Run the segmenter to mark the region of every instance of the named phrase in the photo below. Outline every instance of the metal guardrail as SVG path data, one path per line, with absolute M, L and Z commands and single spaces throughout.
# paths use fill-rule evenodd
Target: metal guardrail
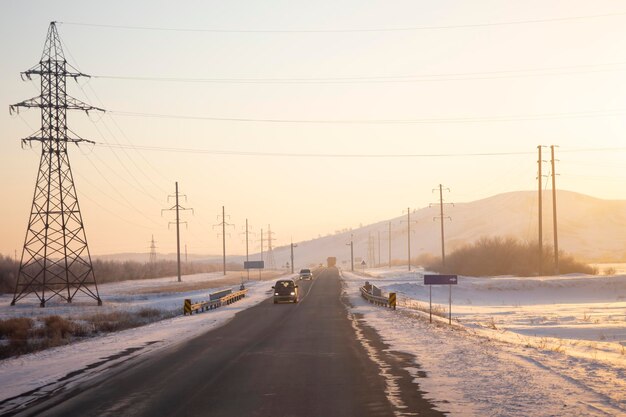
M 228 305 L 233 303 L 245 297 L 247 293 L 248 289 L 244 289 L 228 294 L 218 299 L 214 300 L 210 300 L 193 303 L 192 304 L 191 299 L 185 299 L 184 304 L 183 311 L 184 315 L 192 315 L 195 311 L 196 313 L 203 312 L 209 310 L 215 309 L 224 305 Z
M 223 305 L 224 303 L 229 304 L 233 303 L 245 297 L 246 294 L 248 290 L 247 289 L 243 289 L 243 290 L 238 291 L 225 296 L 221 298 L 220 297 L 220 301 Z
M 365 286 L 361 287 L 360 290 L 362 297 L 368 301 L 373 304 L 391 308 L 396 309 L 396 293 L 390 293 L 387 297 L 380 295 L 373 295 L 379 292 L 375 286 L 369 285 L 369 289 Z
M 226 289 L 224 290 L 209 294 L 209 300 L 212 301 L 218 300 L 223 297 L 232 293 L 232 289 Z

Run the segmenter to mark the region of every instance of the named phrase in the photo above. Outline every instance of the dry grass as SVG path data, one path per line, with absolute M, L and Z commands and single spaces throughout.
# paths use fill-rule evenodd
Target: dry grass
M 498 330 L 498 328 L 495 321 L 494 317 L 490 317 L 490 321 L 487 325 L 487 327 L 494 330 Z
M 398 305 L 411 309 L 427 313 L 431 312 L 430 311 L 428 303 L 422 303 L 417 301 L 410 298 L 402 297 L 398 297 Z M 447 317 L 447 310 L 444 306 L 433 304 L 432 309 L 432 314 L 436 316 L 443 317 Z
M 15 354 L 19 355 L 28 352 L 28 335 L 33 330 L 34 321 L 28 318 L 12 318 L 5 320 L 0 320 L 0 348 L 0 358 L 11 356 Z
M 0 321 L 0 359 L 16 356 L 70 343 L 76 340 L 91 337 L 104 333 L 114 332 L 134 328 L 181 314 L 179 311 L 164 311 L 151 308 L 145 308 L 134 312 L 116 312 L 97 314 L 75 319 L 64 318 L 56 315 L 43 317 L 36 320 L 28 318 L 14 318 Z

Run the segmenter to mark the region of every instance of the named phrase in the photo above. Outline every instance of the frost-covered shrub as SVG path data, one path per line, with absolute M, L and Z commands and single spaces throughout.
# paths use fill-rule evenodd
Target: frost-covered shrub
M 445 266 L 442 266 L 440 258 L 424 265 L 426 269 L 437 272 L 473 276 L 490 276 L 505 275 L 530 276 L 538 274 L 540 270 L 542 274 L 549 275 L 555 273 L 553 250 L 550 246 L 543 246 L 541 270 L 539 266 L 539 249 L 537 243 L 529 243 L 520 241 L 514 238 L 492 237 L 484 237 L 471 244 L 462 247 L 447 255 Z M 594 274 L 594 269 L 588 265 L 577 261 L 572 256 L 559 251 L 559 273 L 563 274 L 572 273 L 579 273 Z

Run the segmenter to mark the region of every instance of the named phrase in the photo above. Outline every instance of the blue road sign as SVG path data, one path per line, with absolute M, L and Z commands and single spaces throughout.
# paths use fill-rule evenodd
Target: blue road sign
M 244 269 L 264 269 L 264 261 L 244 261 Z
M 455 285 L 458 283 L 458 279 L 457 275 L 424 275 L 424 285 Z

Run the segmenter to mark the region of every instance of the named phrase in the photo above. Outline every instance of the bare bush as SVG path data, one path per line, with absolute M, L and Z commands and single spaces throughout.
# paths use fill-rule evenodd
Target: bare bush
M 94 273 L 99 283 L 114 282 L 126 280 L 132 280 L 154 278 L 172 276 L 177 274 L 177 262 L 164 260 L 153 263 L 144 263 L 133 261 L 114 261 L 94 260 L 93 265 Z M 181 263 L 181 273 L 184 275 L 209 272 L 215 272 L 222 269 L 222 264 L 195 262 Z M 228 270 L 237 270 L 241 269 L 241 264 L 227 264 Z
M 35 320 L 28 318 L 14 318 L 0 321 L 0 359 L 16 356 L 70 343 L 74 340 L 95 336 L 99 334 L 119 331 L 136 327 L 179 315 L 180 311 L 165 311 L 152 308 L 145 308 L 135 312 L 126 312 L 126 311 L 97 314 L 77 319 L 64 318 L 56 315 L 44 317 Z
M 540 270 L 544 273 L 552 273 L 555 271 L 552 247 L 544 246 L 541 258 L 541 269 L 539 263 L 539 246 L 535 243 L 525 243 L 513 238 L 493 237 L 483 237 L 472 244 L 459 248 L 447 256 L 445 266 L 443 266 L 440 258 L 423 266 L 427 269 L 438 272 L 474 276 L 489 276 L 506 275 L 529 276 L 538 274 Z M 570 273 L 581 273 L 594 274 L 594 269 L 588 265 L 577 261 L 570 255 L 559 251 L 559 273 L 565 274 Z
M 9 293 L 15 291 L 16 278 L 17 272 L 20 264 L 9 256 L 0 255 L 0 293 Z
M 28 337 L 33 327 L 34 323 L 32 319 L 19 317 L 20 318 L 12 318 L 4 320 L 0 320 L 0 343 L 0 355 L 0 359 L 10 356 L 23 354 L 29 351 Z
M 93 270 L 98 283 L 116 282 L 126 280 L 135 280 L 173 276 L 177 274 L 177 263 L 174 261 L 167 261 L 165 260 L 154 263 L 144 263 L 133 261 L 113 261 L 93 260 Z M 15 261 L 11 257 L 0 255 L 0 293 L 11 293 L 15 290 L 16 278 L 19 268 L 19 262 Z M 199 273 L 214 272 L 222 270 L 222 264 L 195 262 L 190 262 L 181 264 L 181 273 L 185 275 Z M 240 264 L 233 264 L 231 263 L 226 265 L 229 270 L 239 270 L 243 268 Z

